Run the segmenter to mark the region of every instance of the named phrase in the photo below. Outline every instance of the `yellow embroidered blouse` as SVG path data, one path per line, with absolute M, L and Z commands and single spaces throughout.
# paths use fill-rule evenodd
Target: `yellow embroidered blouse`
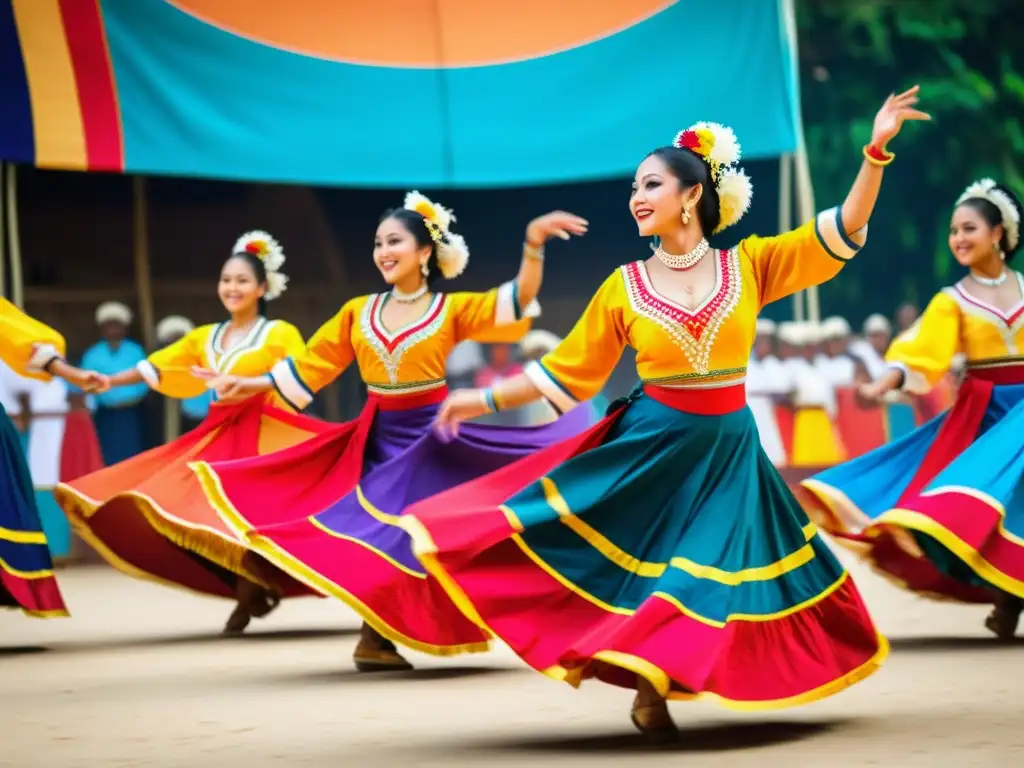
M 54 359 L 65 357 L 66 344 L 62 335 L 44 324 L 30 317 L 9 301 L 0 296 L 0 358 L 16 372 L 21 375 L 42 380 L 51 378 L 45 369 Z
M 910 392 L 924 394 L 936 385 L 950 369 L 954 356 L 959 353 L 966 356 L 968 367 L 987 367 L 1024 362 L 1024 299 L 1007 313 L 971 295 L 960 281 L 935 295 L 918 321 L 893 341 L 886 355 L 886 362 L 905 373 L 903 388 Z M 1015 276 L 1024 296 L 1024 276 L 1015 272 Z
M 703 303 L 691 311 L 656 293 L 643 261 L 623 265 L 606 279 L 571 332 L 555 350 L 527 366 L 525 371 L 547 400 L 563 413 L 600 392 L 627 344 L 636 350 L 637 373 L 643 382 L 676 387 L 704 387 L 743 382 L 755 335 L 756 317 L 764 305 L 833 278 L 864 242 L 867 228 L 849 236 L 842 225 L 840 208 L 832 208 L 794 231 L 773 237 L 748 237 L 732 249 L 715 252 L 717 275 L 715 288 Z
M 388 330 L 382 321 L 382 310 L 390 294 L 381 293 L 353 298 L 313 335 L 303 352 L 277 364 L 271 374 L 276 390 L 296 408 L 305 408 L 316 393 L 329 384 L 353 362 L 357 363 L 362 379 L 371 393 L 388 396 L 428 391 L 445 386 L 447 356 L 456 343 L 465 340 L 515 343 L 529 330 L 531 318 L 540 313 L 535 301 L 524 309 L 519 306 L 516 282 L 512 281 L 488 292 L 439 293 L 434 295 L 427 311 L 416 321 L 402 328 Z
M 229 349 L 224 349 L 223 340 L 228 327 L 228 322 L 198 327 L 176 342 L 155 352 L 136 366 L 144 379 L 154 390 L 171 397 L 183 399 L 202 394 L 206 388 L 205 382 L 195 377 L 192 372 L 193 366 L 204 367 L 221 373 L 249 377 L 267 374 L 275 364 L 291 355 L 301 354 L 304 347 L 302 335 L 294 325 L 281 320 L 270 320 L 260 317 L 246 335 Z M 275 393 L 271 400 L 281 400 Z

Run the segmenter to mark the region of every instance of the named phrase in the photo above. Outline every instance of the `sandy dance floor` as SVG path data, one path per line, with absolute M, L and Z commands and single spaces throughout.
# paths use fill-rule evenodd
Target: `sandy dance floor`
M 888 664 L 870 680 L 841 695 L 801 709 L 740 715 L 705 703 L 672 705 L 685 737 L 678 745 L 659 748 L 646 746 L 628 723 L 629 694 L 593 682 L 577 691 L 528 671 L 503 647 L 488 655 L 443 660 L 409 654 L 418 668 L 413 673 L 372 676 L 355 674 L 350 663 L 358 621 L 342 604 L 309 599 L 288 603 L 237 640 L 217 636 L 230 606 L 125 578 L 101 566 L 59 572 L 74 617 L 69 620 L 33 621 L 12 612 L 0 612 L 0 766 L 64 768 L 321 766 L 363 768 L 438 766 L 551 766 L 652 765 L 817 768 L 844 766 L 1024 766 L 1024 643 L 1002 647 L 981 628 L 986 610 L 926 602 L 899 592 L 861 568 L 853 568 L 870 607 L 894 646 Z

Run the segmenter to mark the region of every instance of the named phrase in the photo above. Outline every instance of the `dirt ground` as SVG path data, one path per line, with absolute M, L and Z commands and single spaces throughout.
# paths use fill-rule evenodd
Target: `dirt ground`
M 673 704 L 673 713 L 685 732 L 681 743 L 666 748 L 646 747 L 627 720 L 630 694 L 592 682 L 577 691 L 527 670 L 504 647 L 487 655 L 444 660 L 411 654 L 416 672 L 374 676 L 357 675 L 349 664 L 358 621 L 342 604 L 311 599 L 289 602 L 238 640 L 217 637 L 229 606 L 123 577 L 101 566 L 59 572 L 74 619 L 38 621 L 10 612 L 0 613 L 0 766 L 49 768 L 326 766 L 340 767 L 665 765 L 758 767 L 847 766 L 1024 766 L 1024 645 L 999 646 L 981 628 L 985 609 L 927 602 L 900 592 L 861 568 L 852 568 L 881 627 L 893 641 L 893 652 L 886 666 L 871 679 L 836 697 L 799 709 L 753 714 L 729 712 L 709 703 Z

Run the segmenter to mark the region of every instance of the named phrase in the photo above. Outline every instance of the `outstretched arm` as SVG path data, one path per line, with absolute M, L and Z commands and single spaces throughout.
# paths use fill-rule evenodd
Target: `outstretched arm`
M 876 116 L 874 122 L 871 143 L 865 147 L 864 160 L 842 207 L 842 220 L 847 233 L 859 231 L 868 224 L 878 198 L 885 166 L 896 156 L 888 151 L 887 145 L 900 131 L 904 122 L 908 120 L 920 121 L 932 119 L 928 114 L 915 108 L 919 98 L 919 86 L 915 85 L 903 93 L 889 96 Z

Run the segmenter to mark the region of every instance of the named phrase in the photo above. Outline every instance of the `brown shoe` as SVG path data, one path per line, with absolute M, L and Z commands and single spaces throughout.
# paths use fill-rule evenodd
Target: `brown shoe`
M 1021 614 L 1024 609 L 1024 600 L 1008 593 L 1000 593 L 995 602 L 995 607 L 985 621 L 985 626 L 1001 640 L 1007 641 L 1015 638 L 1018 625 Z
M 252 616 L 247 606 L 239 601 L 229 617 L 222 631 L 223 635 L 237 635 L 243 633 L 251 621 Z
M 670 743 L 679 739 L 680 735 L 678 728 L 669 714 L 666 701 L 662 700 L 647 704 L 641 704 L 639 694 L 633 704 L 631 712 L 631 719 L 634 725 L 645 737 L 649 742 L 659 744 Z
M 280 604 L 280 596 L 269 590 L 244 578 L 239 577 L 236 587 L 236 597 L 239 603 L 245 605 L 252 617 L 261 618 L 272 612 Z
M 353 661 L 358 672 L 409 671 L 413 669 L 412 665 L 398 653 L 396 647 L 391 641 L 387 640 L 365 623 L 361 629 L 361 636 L 353 654 Z

